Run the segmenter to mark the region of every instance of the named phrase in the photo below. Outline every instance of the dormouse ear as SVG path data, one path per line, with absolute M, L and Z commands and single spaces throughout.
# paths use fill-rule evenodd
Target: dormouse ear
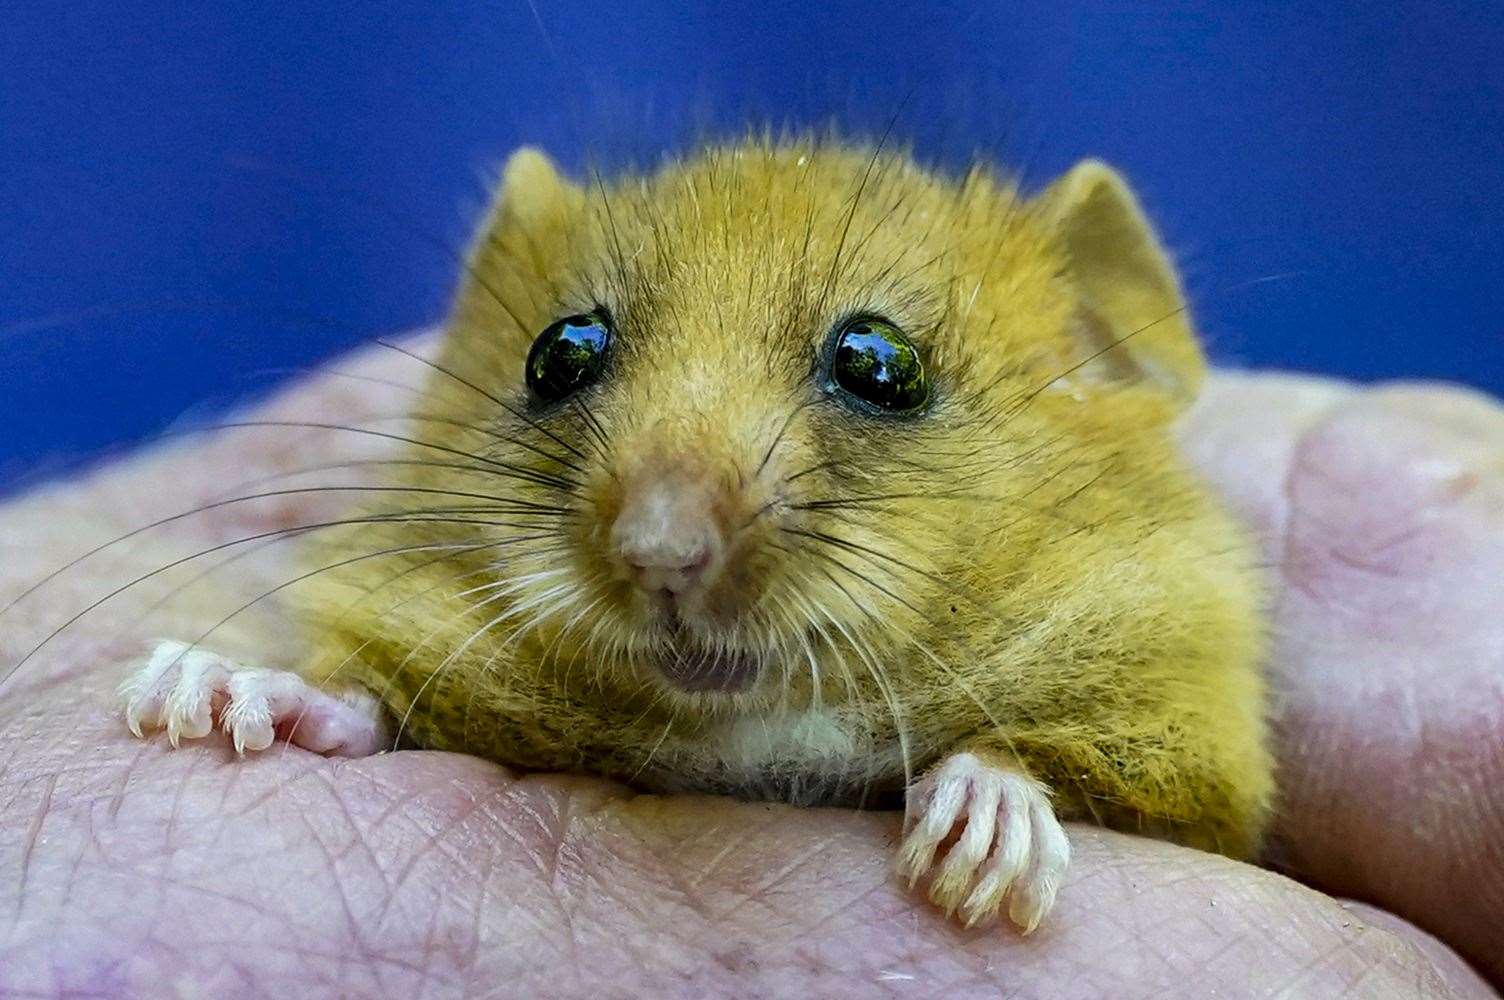
M 562 176 L 547 155 L 533 147 L 523 147 L 512 153 L 505 166 L 496 206 L 495 224 L 504 232 L 510 230 L 542 237 L 561 227 L 584 202 L 583 192 L 574 184 Z
M 1081 357 L 1095 357 L 1081 370 L 1101 377 L 1151 382 L 1186 404 L 1194 398 L 1205 373 L 1205 361 L 1190 324 L 1179 280 L 1141 207 L 1122 177 L 1101 161 L 1085 159 L 1039 196 L 1038 206 L 1058 245 L 1067 255 L 1069 272 L 1082 298 L 1076 334 L 1081 340 Z

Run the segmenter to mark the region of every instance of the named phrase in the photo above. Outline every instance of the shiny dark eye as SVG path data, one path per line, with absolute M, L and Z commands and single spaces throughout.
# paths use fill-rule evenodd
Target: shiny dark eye
M 862 403 L 886 412 L 905 413 L 917 410 L 929 400 L 930 388 L 917 349 L 895 326 L 880 319 L 864 318 L 848 322 L 838 329 L 830 353 L 828 390 L 839 390 Z
M 538 401 L 546 404 L 561 400 L 597 381 L 604 372 L 612 337 L 610 326 L 605 318 L 596 314 L 582 314 L 559 320 L 547 327 L 530 348 L 526 363 L 526 383 Z

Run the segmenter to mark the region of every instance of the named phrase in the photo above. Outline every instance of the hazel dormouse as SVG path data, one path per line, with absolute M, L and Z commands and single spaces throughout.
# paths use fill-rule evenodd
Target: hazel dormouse
M 284 740 L 324 755 L 364 755 L 402 744 L 476 754 L 515 767 L 601 774 L 653 792 L 699 791 L 799 803 L 906 807 L 897 871 L 968 925 L 1006 916 L 1027 933 L 1049 912 L 1071 854 L 1062 820 L 1088 820 L 1246 859 L 1257 853 L 1274 791 L 1264 716 L 1262 593 L 1253 542 L 1176 452 L 1172 430 L 1205 371 L 1175 272 L 1128 186 L 1102 162 L 1084 161 L 1035 198 L 983 165 L 957 178 L 926 170 L 903 152 L 825 139 L 759 137 L 707 148 L 648 173 L 571 182 L 539 151 L 515 152 L 468 257 L 452 314 L 408 423 L 406 451 L 386 462 L 346 523 L 306 533 L 304 573 L 287 594 L 309 655 L 294 663 L 240 663 L 201 643 L 165 641 L 132 668 L 120 691 L 133 730 L 165 729 L 174 744 L 222 729 L 245 755 Z

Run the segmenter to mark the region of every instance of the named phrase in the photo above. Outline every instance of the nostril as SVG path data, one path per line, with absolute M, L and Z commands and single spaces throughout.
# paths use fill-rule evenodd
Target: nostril
M 623 553 L 626 563 L 637 574 L 652 574 L 660 576 L 676 575 L 689 578 L 697 576 L 706 569 L 710 561 L 710 552 L 707 546 L 688 553 L 661 553 L 633 551 Z
M 633 583 L 640 589 L 660 597 L 676 598 L 704 584 L 708 570 L 713 561 L 713 553 L 709 545 L 699 545 L 687 551 L 682 547 L 630 547 L 621 553 Z
M 694 576 L 704 571 L 710 560 L 710 554 L 708 548 L 703 548 L 691 554 L 677 567 L 675 571 L 687 576 Z

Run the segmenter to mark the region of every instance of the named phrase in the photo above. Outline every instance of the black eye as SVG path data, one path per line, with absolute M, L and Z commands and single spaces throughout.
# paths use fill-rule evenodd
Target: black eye
M 565 398 L 597 381 L 604 371 L 611 340 L 611 329 L 604 318 L 594 313 L 568 317 L 552 324 L 544 330 L 531 347 L 526 363 L 526 380 L 528 387 L 540 402 L 551 403 Z
M 898 413 L 911 412 L 923 406 L 929 398 L 929 385 L 916 348 L 895 326 L 880 319 L 870 318 L 850 321 L 838 330 L 832 347 L 829 364 L 830 388 L 836 388 L 864 403 L 884 411 Z

